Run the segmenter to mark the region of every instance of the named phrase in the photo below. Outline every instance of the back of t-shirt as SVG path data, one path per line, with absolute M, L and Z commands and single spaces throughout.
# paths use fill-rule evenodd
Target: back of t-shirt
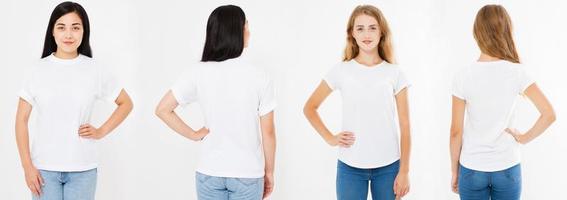
M 527 75 L 522 65 L 513 63 L 506 61 L 496 61 L 492 62 L 477 62 L 463 69 L 456 74 L 453 86 L 453 95 L 466 101 L 466 112 L 463 137 L 463 145 L 461 153 L 460 161 L 463 166 L 476 170 L 483 171 L 497 171 L 506 169 L 519 163 L 520 161 L 519 146 L 512 136 L 503 131 L 507 128 L 513 128 L 511 122 L 514 121 L 514 113 L 516 101 L 528 86 L 533 83 Z
M 205 119 L 205 126 L 211 131 L 203 140 L 203 148 L 200 162 L 197 172 L 213 176 L 254 178 L 263 177 L 264 169 L 263 153 L 259 131 L 259 117 L 268 113 L 274 109 L 275 101 L 272 82 L 264 71 L 240 59 L 236 58 L 221 62 L 205 62 L 189 68 L 172 88 L 172 92 L 179 103 L 184 104 L 198 101 L 202 108 Z

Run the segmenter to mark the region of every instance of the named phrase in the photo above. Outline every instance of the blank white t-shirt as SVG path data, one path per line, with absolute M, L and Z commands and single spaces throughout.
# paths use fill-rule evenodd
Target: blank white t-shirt
M 399 144 L 398 140 L 399 126 L 397 122 L 397 115 L 395 95 L 403 89 L 410 86 L 403 72 L 395 65 L 384 62 L 375 66 L 369 67 L 360 64 L 354 60 L 343 62 L 333 67 L 324 79 L 331 89 L 335 91 L 340 91 L 342 98 L 343 115 L 342 119 L 342 130 L 353 132 L 356 138 L 354 144 L 348 148 L 339 148 L 339 160 L 351 166 L 359 168 L 375 168 L 385 166 L 399 160 Z
M 182 105 L 198 101 L 201 106 L 205 120 L 205 126 L 211 131 L 202 141 L 202 149 L 197 171 L 210 176 L 246 178 L 259 178 L 264 176 L 264 157 L 259 124 L 259 117 L 271 112 L 276 107 L 273 85 L 266 72 L 244 61 L 240 57 L 220 62 L 201 62 L 187 69 L 185 73 L 181 76 L 173 86 L 171 90 L 178 103 Z
M 477 62 L 459 71 L 455 76 L 453 87 L 453 96 L 465 100 L 466 104 L 466 113 L 463 134 L 463 144 L 460 157 L 460 163 L 465 167 L 479 171 L 493 172 L 503 170 L 513 166 L 520 162 L 520 154 L 519 145 L 511 135 L 505 132 L 505 128 L 514 128 L 513 124 L 516 101 L 528 86 L 534 83 L 528 76 L 523 66 L 519 64 L 512 63 L 507 61 L 495 61 L 493 62 Z
M 31 154 L 32 162 L 36 168 L 43 170 L 68 172 L 75 171 L 86 171 L 97 167 L 96 141 L 79 137 L 78 132 L 80 125 L 90 122 L 91 113 L 95 100 L 100 99 L 112 102 L 117 98 L 122 88 L 113 77 L 99 66 L 91 58 L 81 55 L 73 59 L 66 60 L 50 55 L 34 65 L 27 77 L 23 88 L 19 93 L 20 97 L 32 105 L 32 115 L 36 115 L 29 125 L 31 148 Z

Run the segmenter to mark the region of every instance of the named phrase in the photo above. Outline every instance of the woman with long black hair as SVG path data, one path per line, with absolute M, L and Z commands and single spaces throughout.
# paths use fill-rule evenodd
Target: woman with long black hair
M 33 194 L 33 199 L 61 200 L 68 199 L 94 200 L 97 175 L 96 141 L 107 135 L 123 121 L 130 112 L 133 106 L 131 99 L 114 78 L 93 60 L 89 42 L 90 30 L 88 17 L 86 12 L 82 6 L 73 2 L 63 2 L 54 9 L 51 15 L 46 33 L 42 59 L 33 66 L 30 74 L 26 74 L 27 78 L 21 91 L 16 117 L 16 134 L 17 144 L 28 187 Z M 100 99 L 116 103 L 117 107 L 113 113 L 102 126 L 96 127 L 90 124 L 90 117 L 95 101 Z M 32 110 L 35 118 L 31 126 L 27 126 Z
M 240 7 L 231 5 L 217 7 L 210 15 L 207 24 L 206 39 L 201 62 L 189 68 L 178 80 L 162 99 L 156 109 L 156 115 L 176 132 L 189 139 L 202 142 L 202 152 L 196 175 L 197 194 L 199 200 L 248 199 L 261 199 L 270 195 L 273 187 L 273 180 L 275 149 L 275 141 L 274 116 L 275 101 L 272 81 L 264 71 L 252 65 L 240 57 L 248 43 L 249 33 L 248 24 L 244 13 Z M 178 105 L 185 105 L 194 102 L 199 102 L 203 110 L 205 121 L 205 126 L 197 130 L 190 127 L 174 111 Z

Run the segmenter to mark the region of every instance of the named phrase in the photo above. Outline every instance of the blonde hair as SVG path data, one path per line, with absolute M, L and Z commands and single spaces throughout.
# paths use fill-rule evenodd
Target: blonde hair
M 359 48 L 356 41 L 352 35 L 353 27 L 354 29 L 355 18 L 361 15 L 367 15 L 375 18 L 378 24 L 381 35 L 380 40 L 378 46 L 378 53 L 380 57 L 389 63 L 394 63 L 393 49 L 391 41 L 391 33 L 386 20 L 381 11 L 377 8 L 373 6 L 369 5 L 360 5 L 355 8 L 352 13 L 349 19 L 347 26 L 347 43 L 345 48 L 344 53 L 343 61 L 349 61 L 358 56 L 359 52 Z
M 481 51 L 485 54 L 515 63 L 519 63 L 520 62 L 512 36 L 512 22 L 505 8 L 500 5 L 486 5 L 479 10 L 476 16 L 473 29 L 474 37 Z

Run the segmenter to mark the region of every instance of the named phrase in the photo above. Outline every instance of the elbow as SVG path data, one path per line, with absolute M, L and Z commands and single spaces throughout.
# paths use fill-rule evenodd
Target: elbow
M 455 139 L 463 137 L 462 136 L 462 132 L 463 132 L 461 128 L 451 128 L 450 135 L 451 139 Z
M 133 102 L 132 101 L 128 101 L 130 102 L 126 103 L 126 105 L 124 105 L 126 110 L 127 110 L 128 114 L 129 113 L 133 110 L 134 106 Z
M 164 107 L 158 106 L 157 106 L 154 112 L 157 117 L 162 118 L 163 118 L 163 116 L 167 113 L 166 109 L 162 108 Z
M 307 104 L 306 104 L 303 109 L 303 113 L 305 117 L 310 118 L 313 114 L 314 113 L 316 112 L 317 108 L 317 107 Z
M 556 115 L 554 111 L 552 109 L 549 113 L 548 111 L 547 113 L 542 115 L 542 117 L 546 119 L 546 122 L 547 120 L 550 124 L 556 121 Z

